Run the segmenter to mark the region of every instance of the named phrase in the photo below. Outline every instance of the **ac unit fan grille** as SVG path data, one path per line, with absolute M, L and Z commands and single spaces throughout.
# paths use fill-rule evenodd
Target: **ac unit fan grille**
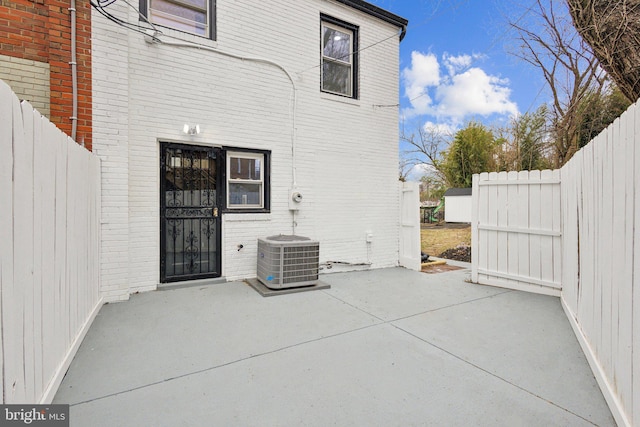
M 301 282 L 316 281 L 318 277 L 319 246 L 294 247 L 283 247 L 284 254 L 283 261 L 283 272 L 282 283 L 287 284 Z

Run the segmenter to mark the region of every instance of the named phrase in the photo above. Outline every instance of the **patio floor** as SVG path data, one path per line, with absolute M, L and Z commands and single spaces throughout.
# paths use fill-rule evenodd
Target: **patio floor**
M 233 282 L 151 292 L 132 296 L 128 302 L 104 305 L 86 336 L 53 402 L 70 404 L 71 426 L 422 426 L 426 425 L 461 426 L 611 426 L 615 423 L 562 310 L 559 299 L 467 283 L 469 269 L 430 274 L 397 268 L 325 275 L 320 278 L 332 286 L 328 289 L 264 298 L 244 282 Z

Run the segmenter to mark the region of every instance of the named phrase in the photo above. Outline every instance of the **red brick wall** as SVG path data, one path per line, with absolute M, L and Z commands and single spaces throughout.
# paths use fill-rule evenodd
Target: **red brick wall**
M 66 133 L 71 135 L 72 97 L 71 55 L 70 0 L 0 0 L 0 54 L 48 63 L 50 67 L 50 120 Z M 78 119 L 76 140 L 91 150 L 91 39 L 90 4 L 88 0 L 76 0 L 76 36 L 78 87 Z

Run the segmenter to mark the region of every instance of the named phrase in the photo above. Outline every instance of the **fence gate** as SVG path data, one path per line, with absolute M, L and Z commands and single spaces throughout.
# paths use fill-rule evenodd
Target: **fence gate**
M 418 183 L 412 182 L 400 182 L 400 252 L 399 257 L 400 265 L 407 268 L 419 271 L 421 267 L 420 238 L 420 217 L 419 188 Z
M 560 296 L 561 287 L 561 233 L 560 170 L 486 173 L 473 176 L 472 206 L 472 282 L 539 293 Z

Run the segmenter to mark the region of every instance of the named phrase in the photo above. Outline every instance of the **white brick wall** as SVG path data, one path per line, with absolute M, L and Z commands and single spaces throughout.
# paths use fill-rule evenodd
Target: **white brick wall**
M 293 217 L 287 206 L 292 183 L 292 85 L 283 71 L 272 65 L 238 59 L 203 50 L 145 43 L 142 35 L 125 31 L 93 13 L 94 85 L 94 151 L 103 158 L 104 229 L 103 253 L 112 254 L 103 260 L 104 290 L 113 298 L 125 298 L 125 293 L 156 288 L 159 278 L 159 140 L 271 150 L 271 214 L 224 214 L 223 219 L 223 275 L 231 280 L 255 276 L 256 237 L 293 232 Z M 305 198 L 297 215 L 296 233 L 321 241 L 321 262 L 371 263 L 374 268 L 398 265 L 397 108 L 375 107 L 398 102 L 398 40 L 397 36 L 361 52 L 358 101 L 320 93 L 319 58 L 320 12 L 360 26 L 360 48 L 397 34 L 398 28 L 340 4 L 323 0 L 247 2 L 217 0 L 217 42 L 164 29 L 166 34 L 244 56 L 267 58 L 283 66 L 293 75 L 297 86 L 296 125 L 296 177 Z M 202 133 L 192 138 L 181 132 L 184 123 L 200 124 Z M 134 22 L 138 18 L 118 2 L 108 8 Z M 367 230 L 375 235 L 371 244 L 365 242 Z
M 50 68 L 48 63 L 8 56 L 4 55 L 0 55 L 0 80 L 4 80 L 12 89 L 21 100 L 27 100 L 35 109 L 48 118 L 50 117 Z
M 129 162 L 129 94 L 128 81 L 130 71 L 128 67 L 129 34 L 126 30 L 106 20 L 94 10 L 92 18 L 92 46 L 94 54 L 92 60 L 92 74 L 95 83 L 92 88 L 93 110 L 93 152 L 102 159 L 102 198 L 101 261 L 101 291 L 106 301 L 127 299 L 130 292 L 129 265 L 129 180 L 128 176 Z M 111 6 L 110 10 L 125 18 L 127 14 L 122 12 L 121 1 Z

